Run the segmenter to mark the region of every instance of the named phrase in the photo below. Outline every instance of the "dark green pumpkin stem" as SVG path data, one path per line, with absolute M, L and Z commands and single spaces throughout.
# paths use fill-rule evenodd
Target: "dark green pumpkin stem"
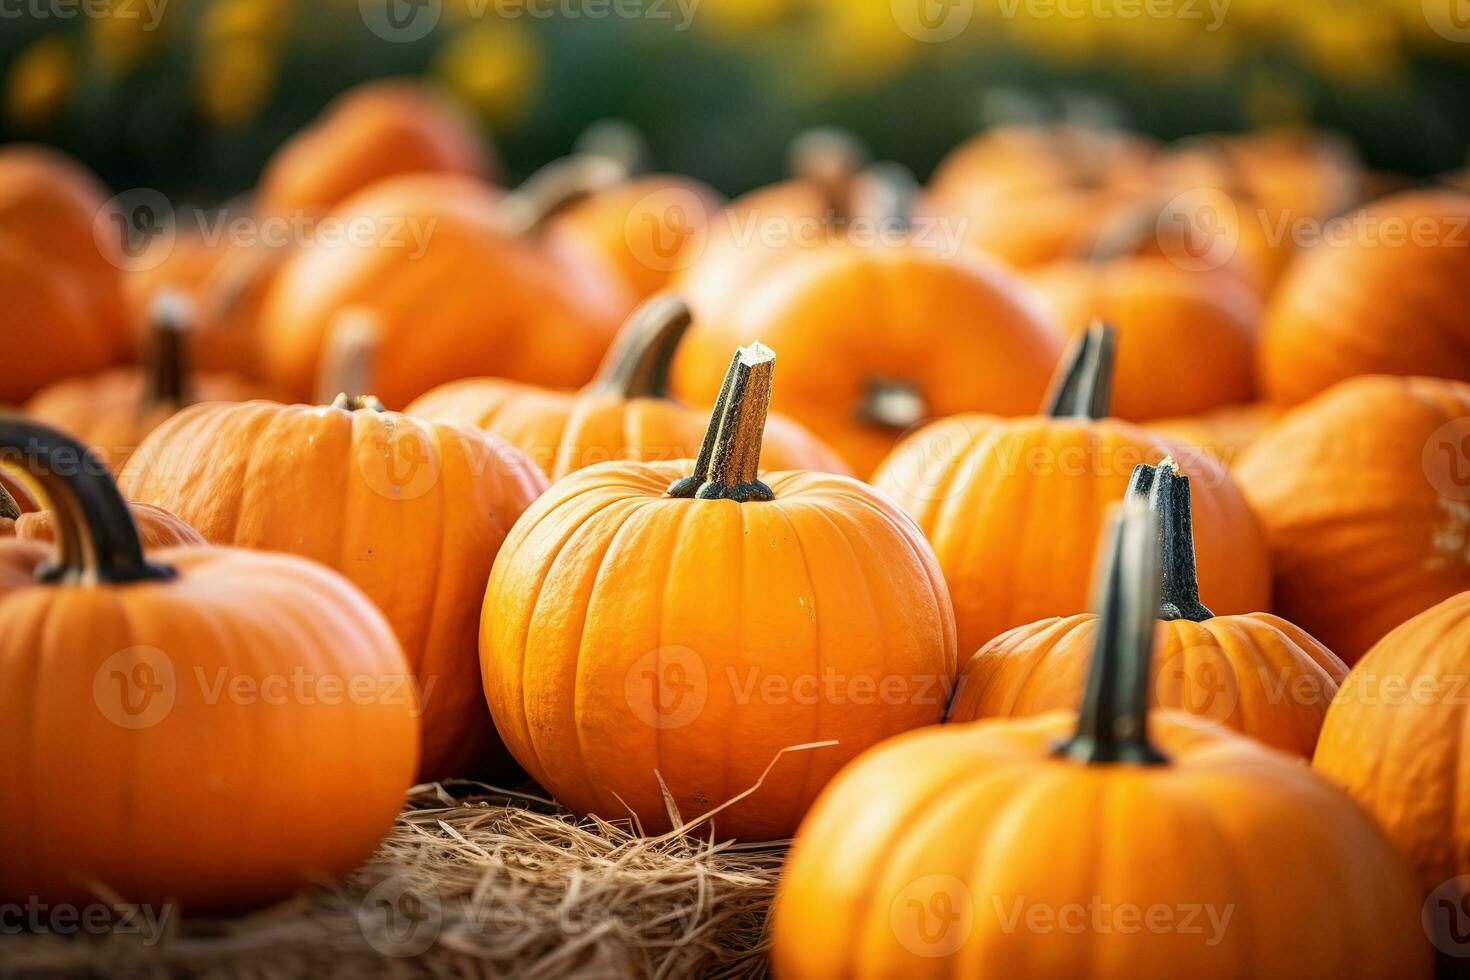
M 1200 601 L 1192 528 L 1190 481 L 1167 456 L 1157 467 L 1140 464 L 1133 470 L 1127 492 L 1128 498 L 1144 501 L 1155 516 L 1159 548 L 1162 584 L 1158 616 L 1164 620 L 1184 619 L 1200 623 L 1214 617 L 1213 612 Z
M 671 496 L 704 499 L 728 499 L 743 502 L 774 500 L 773 490 L 757 478 L 763 433 L 769 406 L 775 355 L 767 346 L 757 343 L 736 351 L 726 375 L 700 450 L 693 474 L 672 484 L 668 491 Z
M 44 495 L 54 515 L 55 531 L 59 547 L 58 559 L 38 569 L 37 579 L 49 582 L 104 582 L 115 583 L 167 579 L 177 574 L 171 567 L 146 561 L 130 509 L 101 460 L 80 442 L 56 430 L 12 413 L 0 414 L 0 458 L 28 472 Z
M 1158 764 L 1168 761 L 1148 739 L 1147 718 L 1158 594 L 1158 548 L 1154 516 L 1140 500 L 1127 498 L 1114 517 L 1099 574 L 1098 633 L 1075 734 L 1057 747 L 1056 754 L 1073 761 L 1091 764 L 1113 763 Z
M 22 512 L 17 502 L 4 485 L 0 483 L 0 519 L 9 519 L 14 520 L 22 516 Z
M 816 128 L 801 133 L 791 144 L 788 155 L 790 170 L 797 179 L 816 185 L 825 200 L 827 214 L 834 224 L 845 223 L 853 213 L 853 194 L 855 177 L 870 155 L 868 148 L 852 133 L 837 128 Z
M 1069 417 L 1099 419 L 1107 417 L 1110 407 L 1116 343 L 1114 327 L 1101 321 L 1094 321 L 1085 332 L 1074 341 L 1063 361 L 1047 401 L 1045 414 L 1057 418 Z
M 147 405 L 182 407 L 192 402 L 193 397 L 190 340 L 193 319 L 190 301 L 183 295 L 166 289 L 158 294 L 150 309 L 144 368 L 144 400 Z
M 692 315 L 686 304 L 674 294 L 664 293 L 651 297 L 631 313 L 619 331 L 597 374 L 587 389 L 592 392 L 616 395 L 625 398 L 648 398 L 665 399 L 669 397 L 669 370 L 677 347 L 691 323 Z
M 553 217 L 589 196 L 624 183 L 632 176 L 622 162 L 601 154 L 576 154 L 553 161 L 531 175 L 515 190 L 502 197 L 496 207 L 500 230 L 515 237 L 534 237 L 544 231 Z

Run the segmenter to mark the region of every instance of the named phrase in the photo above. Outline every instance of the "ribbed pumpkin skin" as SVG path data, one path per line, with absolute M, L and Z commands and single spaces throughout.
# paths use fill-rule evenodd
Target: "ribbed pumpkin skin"
M 399 408 L 438 384 L 466 376 L 489 375 L 556 387 L 578 386 L 590 379 L 630 301 L 623 287 L 602 268 L 558 260 L 555 254 L 500 231 L 494 191 L 466 177 L 437 175 L 400 177 L 378 184 L 343 203 L 336 215 L 379 231 L 372 242 L 300 250 L 277 272 L 260 317 L 265 375 L 299 399 L 313 396 L 326 337 L 342 311 L 355 307 L 373 315 L 381 329 L 378 356 L 367 388 L 391 408 Z
M 1441 428 L 1470 414 L 1470 385 L 1435 379 L 1375 377 L 1346 380 L 1288 414 L 1244 453 L 1233 471 L 1265 525 L 1271 548 L 1274 579 L 1274 611 L 1305 628 L 1351 665 L 1392 628 L 1438 601 L 1470 588 L 1470 505 L 1457 482 L 1466 463 L 1459 440 L 1470 428 Z
M 1048 757 L 1056 743 L 1070 734 L 1076 715 L 1058 711 L 1041 717 L 927 729 L 894 739 L 864 755 L 832 782 L 804 823 L 783 875 L 774 915 L 774 973 L 785 980 L 865 980 L 879 977 L 1056 980 L 1190 977 L 1194 980 L 1422 980 L 1433 975 L 1429 948 L 1419 924 L 1419 895 L 1401 859 L 1369 818 L 1309 768 L 1233 734 L 1180 727 L 1155 713 L 1149 726 L 1154 741 L 1172 761 L 1168 766 L 1080 765 Z M 1147 912 L 1155 904 L 1171 909 L 1171 928 L 1150 927 Z M 1136 917 L 1124 918 L 1121 906 L 1137 907 Z
M 1230 405 L 1197 415 L 1150 421 L 1148 428 L 1175 439 L 1208 451 L 1228 466 L 1233 466 L 1245 450 L 1258 439 L 1284 414 L 1284 410 L 1270 402 L 1260 401 L 1242 405 Z
M 650 462 L 694 458 L 698 453 L 710 417 L 707 409 L 696 410 L 670 400 L 657 398 L 623 398 L 613 394 L 560 392 L 493 378 L 460 380 L 436 388 L 410 404 L 404 412 L 417 417 L 469 425 L 499 437 L 524 452 L 552 481 L 586 466 L 614 460 Z M 792 420 L 774 414 L 767 419 L 762 454 L 762 468 L 772 470 L 800 469 L 849 474 L 846 464 L 822 442 Z
M 1470 829 L 1463 817 L 1467 752 L 1466 690 L 1470 690 L 1470 593 L 1460 593 L 1413 617 L 1386 636 L 1355 666 L 1327 714 L 1313 766 L 1348 792 L 1381 826 L 1407 856 L 1423 888 L 1428 892 L 1453 877 L 1470 873 Z
M 1037 271 L 1030 279 L 1071 337 L 1083 332 L 1098 318 L 1117 328 L 1117 365 L 1113 383 L 1112 414 L 1133 421 L 1199 413 L 1223 405 L 1249 401 L 1254 396 L 1256 344 L 1260 307 L 1249 286 L 1234 277 L 1186 271 L 1163 258 L 1124 258 L 1096 264 L 1084 262 L 1057 263 Z
M 449 173 L 489 177 L 496 167 L 468 116 L 432 88 L 398 79 L 358 85 L 329 104 L 315 123 L 301 131 L 272 158 L 262 176 L 257 205 L 264 213 L 319 215 L 328 212 L 355 193 L 383 179 L 407 174 Z
M 913 384 L 921 393 L 927 414 L 934 416 L 977 410 L 1012 415 L 1033 411 L 1043 397 L 1060 354 L 1061 332 L 1022 280 L 990 259 L 966 252 L 949 259 L 923 246 L 878 248 L 849 247 L 807 251 L 764 279 L 727 314 L 695 321 L 676 354 L 673 377 L 675 391 L 695 405 L 715 401 L 731 349 L 756 337 L 780 351 L 786 369 L 772 396 L 772 408 L 800 421 L 842 456 L 857 474 L 871 473 L 901 434 L 898 430 L 865 422 L 858 416 L 870 382 L 885 379 Z
M 1159 621 L 1154 659 L 1154 697 L 1158 705 L 1192 714 L 1183 724 L 1211 728 L 1223 725 L 1277 749 L 1310 759 L 1329 704 L 1349 671 L 1339 658 L 1300 628 L 1271 614 L 1219 616 L 1199 622 L 1182 619 Z M 1098 636 L 1098 618 L 1091 613 L 1041 621 L 1006 632 L 981 648 L 964 666 L 946 720 L 960 723 L 986 718 L 1027 716 L 1064 709 L 1079 703 Z
M 0 375 L 0 404 L 21 402 L 52 381 L 74 374 L 98 371 L 124 358 L 130 342 L 121 286 L 122 255 L 107 233 L 114 229 L 105 211 L 106 193 L 90 174 L 53 151 L 27 146 L 10 146 L 0 151 L 0 293 L 7 297 L 0 319 L 0 336 L 5 340 L 6 368 Z
M 1363 374 L 1422 375 L 1470 381 L 1470 315 L 1464 304 L 1464 284 L 1470 277 L 1470 195 L 1446 190 L 1401 194 L 1381 200 L 1362 212 L 1369 230 L 1349 232 L 1347 243 L 1329 241 L 1304 253 L 1286 274 L 1265 317 L 1261 348 L 1261 380 L 1266 396 L 1287 406 L 1300 403 L 1344 379 Z M 1386 237 L 1397 227 L 1398 240 Z
M 206 543 L 199 533 L 180 518 L 166 510 L 149 504 L 134 503 L 130 506 L 131 514 L 144 548 L 149 550 L 187 546 L 200 546 Z M 55 541 L 55 532 L 51 511 L 44 510 L 22 514 L 18 519 L 0 518 L 0 539 L 12 537 L 22 540 L 45 542 Z
M 392 630 L 365 596 L 334 572 L 295 557 L 216 548 L 164 549 L 149 556 L 178 569 L 177 579 L 115 587 L 36 585 L 33 572 L 52 550 L 36 542 L 0 542 L 0 709 L 8 720 L 0 729 L 0 748 L 8 762 L 0 788 L 0 898 L 83 904 L 98 900 L 90 885 L 101 882 L 128 903 L 178 903 L 187 912 L 232 912 L 265 905 L 317 880 L 344 875 L 368 856 L 396 817 L 417 765 L 418 734 L 411 677 Z M 304 677 L 306 696 L 296 697 L 296 676 Z
M 509 528 L 545 486 L 544 477 L 517 451 L 475 430 L 395 414 L 259 402 L 236 405 L 200 405 L 184 410 L 153 432 L 118 481 L 126 497 L 168 508 L 197 528 L 211 543 L 288 552 L 320 561 L 347 576 L 380 607 L 393 627 L 423 690 L 423 778 L 460 775 L 495 743 L 479 686 L 476 653 L 479 604 L 492 564 Z
M 783 748 L 832 738 L 840 744 L 789 754 L 778 761 L 759 791 L 714 818 L 718 836 L 760 840 L 788 837 L 822 786 L 857 752 L 889 735 L 939 721 L 956 666 L 952 615 L 943 581 L 919 530 L 879 494 L 851 478 L 812 473 L 763 473 L 776 498 L 768 503 L 665 497 L 669 483 L 690 473 L 691 464 L 610 464 L 580 471 L 554 484 L 513 529 L 494 567 L 482 616 L 481 653 L 485 692 L 502 738 L 520 763 L 561 802 L 580 812 L 620 817 L 631 809 L 650 833 L 670 827 L 656 771 L 687 820 L 753 787 Z M 903 691 L 883 696 L 883 680 Z
M 1101 527 L 1109 510 L 1123 498 L 1134 466 L 1172 456 L 1192 482 L 1195 538 L 1201 592 L 1218 614 L 1241 614 L 1270 608 L 1270 569 L 1262 527 L 1224 467 L 1211 456 L 1123 421 L 960 415 L 930 423 L 899 444 L 872 480 L 916 520 L 933 546 L 954 600 L 960 648 L 971 652 L 1007 630 L 1048 617 L 1078 614 L 1088 608 L 1088 589 Z

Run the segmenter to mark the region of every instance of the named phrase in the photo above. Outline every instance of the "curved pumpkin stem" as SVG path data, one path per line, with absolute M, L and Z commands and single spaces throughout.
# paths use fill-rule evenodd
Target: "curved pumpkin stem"
M 497 205 L 497 219 L 501 230 L 512 237 L 534 237 L 544 231 L 553 217 L 572 205 L 591 195 L 623 184 L 632 176 L 623 163 L 610 157 L 595 153 L 574 155 L 553 161 L 531 175 L 515 190 L 505 195 Z
M 670 496 L 705 499 L 728 499 L 742 502 L 774 500 L 773 490 L 757 478 L 764 428 L 768 411 L 775 356 L 769 347 L 756 343 L 736 351 L 726 376 L 703 441 L 694 474 L 673 483 L 668 490 Z
M 855 134 L 836 128 L 814 128 L 801 133 L 792 141 L 788 154 L 790 171 L 797 179 L 817 185 L 824 198 L 826 210 L 834 225 L 846 222 L 853 213 L 853 185 L 858 171 L 870 157 L 869 149 Z
M 0 483 L 0 519 L 8 519 L 15 520 L 22 516 L 22 512 L 17 502 L 4 485 Z
M 131 512 L 101 460 L 82 443 L 58 431 L 15 414 L 0 414 L 0 455 L 22 457 L 21 468 L 43 493 L 54 513 L 59 558 L 38 570 L 37 579 L 48 582 L 100 582 L 119 583 L 172 578 L 177 572 L 171 567 L 146 561 Z
M 1086 331 L 1074 341 L 1065 358 L 1047 401 L 1045 414 L 1055 418 L 1073 417 L 1095 419 L 1105 418 L 1109 414 L 1115 358 L 1116 338 L 1113 326 L 1099 320 L 1092 323 Z
M 578 155 L 600 156 L 612 160 L 622 166 L 629 178 L 646 172 L 652 157 L 646 138 L 638 127 L 623 119 L 608 118 L 592 123 L 578 137 L 573 146 L 573 154 Z
M 182 407 L 191 403 L 193 399 L 191 340 L 193 313 L 190 300 L 182 294 L 171 290 L 163 290 L 155 298 L 150 309 L 144 370 L 144 399 L 146 405 Z
M 381 340 L 382 326 L 374 313 L 362 307 L 350 307 L 337 314 L 329 328 L 321 358 L 317 384 L 316 403 L 344 407 L 337 404 L 338 399 L 352 400 L 365 397 L 374 374 Z
M 1157 539 L 1154 516 L 1138 498 L 1127 498 L 1113 521 L 1101 568 L 1098 635 L 1075 734 L 1057 747 L 1056 754 L 1078 762 L 1093 764 L 1108 763 L 1161 764 L 1168 760 L 1147 738 L 1147 716 L 1158 593 Z
M 1200 599 L 1192 531 L 1190 482 L 1172 458 L 1167 457 L 1156 467 L 1140 463 L 1131 474 L 1127 497 L 1145 502 L 1155 517 L 1159 545 L 1162 583 L 1158 617 L 1164 620 L 1185 619 L 1200 623 L 1215 615 Z
M 633 311 L 619 330 L 612 346 L 587 391 L 616 395 L 627 399 L 640 398 L 669 399 L 669 371 L 677 347 L 691 323 L 692 314 L 682 299 L 670 293 L 661 293 L 650 298 Z

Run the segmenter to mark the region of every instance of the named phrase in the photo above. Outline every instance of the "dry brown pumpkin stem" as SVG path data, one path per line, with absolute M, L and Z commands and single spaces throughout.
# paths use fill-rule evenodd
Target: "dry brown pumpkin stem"
M 330 407 L 350 411 L 366 410 L 383 413 L 388 409 L 380 399 L 372 395 L 349 396 L 346 392 L 341 392 L 330 402 Z
M 172 578 L 175 574 L 174 568 L 145 560 L 139 535 L 128 506 L 102 461 L 80 442 L 58 431 L 10 412 L 0 414 L 0 453 L 21 458 L 28 475 L 42 493 L 53 514 L 59 557 L 38 569 L 37 579 L 48 582 L 97 580 L 116 583 Z
M 1069 417 L 1099 419 L 1107 417 L 1110 409 L 1116 346 L 1115 330 L 1111 325 L 1099 320 L 1093 322 L 1086 331 L 1073 342 L 1063 362 L 1047 400 L 1045 414 L 1055 418 Z
M 824 198 L 825 212 L 833 225 L 842 225 L 852 217 L 854 180 L 859 170 L 871 156 L 864 143 L 852 133 L 836 128 L 814 128 L 800 134 L 792 141 L 788 154 L 790 171 L 798 179 L 815 185 Z
M 869 218 L 885 233 L 905 232 L 910 229 L 915 206 L 920 193 L 920 187 L 912 172 L 906 167 L 894 161 L 882 161 L 872 164 L 858 174 L 853 186 L 853 212 Z
M 874 377 L 867 380 L 863 397 L 859 403 L 857 410 L 858 417 L 866 422 L 896 431 L 903 431 L 911 428 L 929 415 L 928 410 L 920 388 L 913 382 L 901 380 Z
M 501 198 L 497 206 L 497 221 L 502 232 L 514 237 L 535 237 L 544 231 L 553 217 L 590 195 L 615 187 L 628 181 L 631 175 L 623 162 L 604 155 L 595 154 L 577 154 L 553 161 L 531 175 L 515 190 Z
M 774 500 L 773 491 L 757 478 L 763 435 L 770 400 L 775 353 L 763 344 L 756 343 L 736 351 L 728 370 L 701 447 L 694 474 L 671 485 L 668 492 L 672 496 L 705 499 L 727 499 L 742 502 Z
M 144 368 L 144 403 L 149 406 L 185 406 L 194 401 L 191 348 L 191 335 L 193 327 L 193 313 L 190 300 L 181 293 L 167 289 L 160 292 L 151 305 L 147 335 L 146 358 Z
M 316 403 L 337 405 L 335 399 L 345 396 L 351 400 L 365 396 L 371 387 L 381 342 L 382 326 L 376 314 L 362 307 L 349 307 L 337 314 L 328 330 L 318 373 Z
M 599 156 L 613 160 L 622 166 L 630 178 L 648 171 L 652 155 L 645 136 L 638 127 L 623 119 L 609 118 L 592 123 L 579 135 L 573 146 L 573 154 Z
M 1075 734 L 1056 748 L 1057 755 L 1086 764 L 1120 763 L 1161 764 L 1168 760 L 1148 739 L 1147 718 L 1156 617 L 1159 600 L 1158 548 L 1154 514 L 1141 499 L 1127 497 L 1112 520 L 1098 583 L 1098 632 Z
M 1158 617 L 1164 620 L 1184 619 L 1200 623 L 1215 615 L 1200 599 L 1192 531 L 1190 482 L 1171 457 L 1167 457 L 1155 467 L 1140 463 L 1133 471 L 1127 493 L 1128 498 L 1144 501 L 1155 516 L 1161 566 L 1161 594 Z
M 19 505 L 5 486 L 0 483 L 0 519 L 18 519 L 22 514 Z
M 615 340 L 588 389 L 592 392 L 616 395 L 627 399 L 640 398 L 669 399 L 669 370 L 676 350 L 691 323 L 692 314 L 683 300 L 671 293 L 661 293 L 650 298 L 633 311 L 620 329 Z

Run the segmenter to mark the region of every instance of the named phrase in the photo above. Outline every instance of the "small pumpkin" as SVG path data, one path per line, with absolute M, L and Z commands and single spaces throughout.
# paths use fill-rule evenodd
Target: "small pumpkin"
M 577 471 L 554 484 L 512 530 L 490 576 L 481 623 L 481 660 L 485 693 L 505 745 L 538 782 L 573 810 L 612 817 L 632 812 L 646 832 L 670 829 L 670 803 L 686 819 L 718 807 L 713 823 L 719 836 L 761 840 L 788 837 L 822 785 L 860 750 L 891 734 L 939 720 L 955 672 L 953 618 L 943 581 L 919 530 L 881 495 L 850 477 L 802 471 L 757 473 L 775 355 L 759 344 L 737 351 L 697 460 L 671 463 L 610 463 Z
M 1149 428 L 1209 452 L 1227 466 L 1233 465 L 1246 448 L 1262 436 L 1282 415 L 1284 410 L 1271 402 L 1257 401 L 1248 404 L 1223 406 L 1197 415 L 1149 421 Z
M 467 379 L 442 385 L 409 404 L 405 413 L 423 418 L 470 425 L 498 436 L 525 452 L 553 480 L 589 465 L 612 460 L 682 460 L 698 454 L 709 413 L 679 404 L 670 396 L 668 372 L 675 351 L 690 322 L 690 312 L 679 298 L 664 293 L 645 302 L 625 323 L 593 381 L 577 393 L 554 391 L 494 378 Z M 804 469 L 846 474 L 846 466 L 834 453 L 795 422 L 772 414 L 767 420 L 761 461 L 765 469 Z
M 1158 521 L 1162 576 L 1153 683 L 1157 705 L 1196 717 L 1176 719 L 1182 724 L 1225 725 L 1277 749 L 1310 758 L 1327 709 L 1348 668 L 1329 650 L 1294 624 L 1267 613 L 1217 617 L 1201 600 L 1194 557 L 1189 481 L 1168 457 L 1155 467 L 1139 463 L 1130 482 L 1128 497 L 1146 502 Z M 992 717 L 1017 717 L 1065 708 L 1077 703 L 1100 627 L 1097 615 L 1085 613 L 1042 620 L 1004 633 L 981 648 L 964 666 L 947 717 L 953 723 Z
M 197 404 L 175 415 L 150 434 L 120 479 L 129 498 L 167 508 L 194 526 L 210 543 L 287 552 L 316 560 L 342 573 L 379 605 L 398 636 L 422 693 L 423 752 L 420 774 L 425 780 L 467 774 L 495 750 L 494 734 L 477 679 L 476 640 L 479 601 L 492 564 L 509 528 L 545 486 L 545 478 L 519 451 L 478 430 L 386 412 L 375 398 L 343 396 L 327 407 L 264 402 Z
M 404 656 L 386 621 L 361 592 L 322 565 L 286 555 L 207 547 L 164 548 L 144 554 L 135 522 L 104 467 L 78 442 L 29 420 L 0 416 L 0 441 L 9 462 L 22 457 L 46 497 L 60 546 L 54 550 L 33 540 L 0 540 L 0 709 L 11 722 L 0 727 L 0 749 L 12 763 L 0 785 L 0 900 L 84 904 L 110 893 L 124 902 L 177 905 L 190 913 L 239 912 L 280 899 L 309 883 L 346 874 L 370 854 L 397 814 L 418 762 L 415 704 Z
M 204 539 L 192 527 L 166 510 L 146 504 L 132 504 L 129 508 L 141 545 L 145 550 L 205 544 Z M 56 540 L 57 522 L 50 510 L 23 512 L 14 498 L 4 486 L 0 484 L 0 539 L 8 538 L 48 542 Z
M 1323 243 L 1303 253 L 1288 271 L 1265 314 L 1260 352 L 1261 383 L 1266 396 L 1282 405 L 1296 405 L 1348 377 L 1366 374 L 1422 375 L 1470 381 L 1470 313 L 1464 301 L 1463 286 L 1470 274 L 1470 194 L 1446 189 L 1395 194 L 1327 225 Z
M 1393 627 L 1449 596 L 1470 588 L 1470 431 L 1470 385 L 1440 379 L 1369 376 L 1344 381 L 1288 413 L 1244 452 L 1233 471 L 1263 522 L 1271 550 L 1275 610 L 1319 638 L 1351 666 Z
M 130 342 L 120 274 L 124 264 L 118 225 L 111 219 L 124 217 L 107 207 L 106 193 L 91 174 L 69 159 L 45 149 L 13 145 L 0 150 L 0 293 L 7 297 L 0 319 L 0 335 L 5 338 L 6 368 L 0 375 L 0 404 L 22 402 L 52 382 L 71 375 L 95 372 L 124 359 Z
M 1215 458 L 1147 429 L 1107 416 L 1114 338 L 1110 327 L 1099 323 L 1075 342 L 1043 414 L 1009 419 L 977 414 L 958 415 L 928 424 L 898 444 L 872 480 L 918 522 L 933 545 L 954 599 L 961 648 L 973 651 L 1005 631 L 1043 618 L 1076 614 L 1087 609 L 1086 579 L 1107 508 L 1124 495 L 1135 466 L 1173 457 L 1194 486 L 1194 531 L 1200 555 L 1202 587 L 1220 613 L 1241 614 L 1269 609 L 1270 581 L 1266 544 L 1260 524 L 1224 467 Z
M 1155 608 L 1152 518 L 1135 507 L 1104 551 L 1097 642 L 1079 713 L 1059 711 L 1031 717 L 927 728 L 891 740 L 865 754 L 832 782 L 804 822 L 785 866 L 772 921 L 774 973 L 790 980 L 874 976 L 921 978 L 1026 976 L 1030 980 L 1131 980 L 1138 977 L 1190 977 L 1196 980 L 1370 980 L 1433 977 L 1432 957 L 1419 925 L 1420 898 L 1402 859 L 1367 815 L 1309 767 L 1229 731 L 1181 725 L 1163 712 L 1147 712 Z
M 372 241 L 354 240 L 339 248 L 298 249 L 275 276 L 260 316 L 265 375 L 299 398 L 311 397 L 331 325 L 344 309 L 361 308 L 378 317 L 382 326 L 381 354 L 370 387 L 390 407 L 400 407 L 437 385 L 457 378 L 490 375 L 555 387 L 579 386 L 591 377 L 620 320 L 633 305 L 620 281 L 605 267 L 564 259 L 527 232 L 536 223 L 503 203 L 495 190 L 463 176 L 405 176 L 382 182 L 346 202 L 336 214 L 346 223 L 378 229 Z
M 347 199 L 380 180 L 408 174 L 447 173 L 491 179 L 499 167 L 487 140 L 468 114 L 439 89 L 403 78 L 362 83 L 334 99 L 315 122 L 300 131 L 270 159 L 261 178 L 255 205 L 262 214 L 319 217 L 333 211 Z
M 1371 648 L 1353 669 L 1327 713 L 1313 767 L 1340 786 L 1380 824 L 1410 862 L 1425 893 L 1458 876 L 1470 874 L 1470 854 L 1459 810 L 1467 745 L 1465 688 L 1470 664 L 1470 592 L 1462 592 L 1439 603 L 1400 624 Z
M 157 299 L 150 321 L 144 366 L 115 368 L 97 375 L 68 379 L 49 386 L 25 404 L 26 414 L 80 437 L 113 472 L 119 472 L 150 431 L 181 408 L 197 401 L 242 401 L 270 395 L 270 388 L 227 374 L 196 374 L 192 368 L 194 317 L 189 302 L 176 294 L 164 294 Z

